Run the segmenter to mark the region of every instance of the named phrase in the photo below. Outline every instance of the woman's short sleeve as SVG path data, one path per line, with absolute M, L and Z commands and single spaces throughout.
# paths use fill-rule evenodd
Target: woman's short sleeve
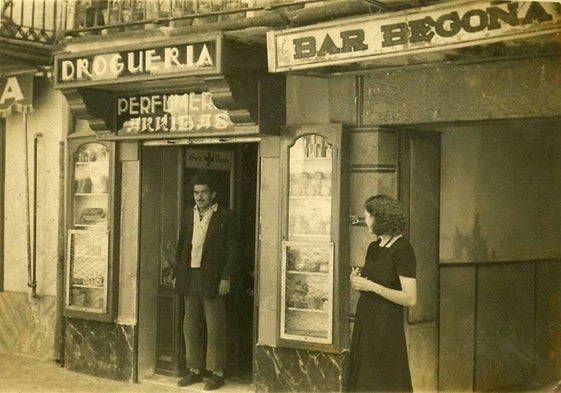
M 404 240 L 400 246 L 396 248 L 395 255 L 395 266 L 396 272 L 399 276 L 403 276 L 411 278 L 416 278 L 416 257 L 412 245 L 406 239 L 402 239 Z

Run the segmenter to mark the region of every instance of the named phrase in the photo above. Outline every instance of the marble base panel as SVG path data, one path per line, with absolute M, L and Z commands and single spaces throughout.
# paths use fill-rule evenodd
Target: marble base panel
M 28 293 L 0 292 L 0 353 L 16 354 L 45 360 L 54 359 L 55 353 L 56 298 L 51 296 L 42 296 L 33 299 Z
M 257 345 L 255 355 L 255 384 L 257 392 L 343 392 L 344 369 L 348 358 L 348 352 L 337 354 L 295 349 L 264 346 Z
M 133 377 L 134 331 L 134 326 L 123 325 L 74 319 L 66 319 L 65 336 L 65 367 L 72 370 L 100 377 L 124 381 L 132 381 Z

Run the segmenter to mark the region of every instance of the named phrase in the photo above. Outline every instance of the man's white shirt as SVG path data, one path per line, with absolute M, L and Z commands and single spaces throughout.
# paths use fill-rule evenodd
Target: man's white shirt
M 200 268 L 201 264 L 203 248 L 209 224 L 213 214 L 218 210 L 218 203 L 214 203 L 204 214 L 200 214 L 199 210 L 196 205 L 194 206 L 193 223 L 192 249 L 191 252 L 191 268 Z

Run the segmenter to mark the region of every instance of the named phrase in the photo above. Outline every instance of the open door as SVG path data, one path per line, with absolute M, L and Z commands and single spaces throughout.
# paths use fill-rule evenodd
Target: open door
M 185 349 L 182 330 L 183 324 L 183 298 L 174 294 L 172 271 L 181 217 L 186 208 L 194 206 L 193 196 L 188 182 L 194 174 L 203 170 L 211 173 L 216 178 L 218 203 L 228 206 L 244 219 L 239 221 L 240 251 L 238 261 L 238 274 L 226 301 L 229 321 L 229 358 L 225 376 L 251 382 L 253 347 L 253 271 L 255 260 L 255 240 L 257 181 L 257 144 L 222 144 L 218 145 L 177 146 L 152 146 L 143 148 L 142 157 L 141 272 L 140 284 L 139 376 L 148 375 L 152 372 L 177 378 L 185 373 Z
M 408 309 L 405 324 L 405 331 L 408 342 L 409 360 L 414 391 L 437 391 L 438 345 L 438 293 L 439 277 L 438 273 L 439 251 L 440 171 L 440 134 L 435 132 L 419 131 L 400 131 L 400 199 L 406 208 L 409 239 L 415 250 L 417 261 L 417 278 L 418 298 L 416 306 Z

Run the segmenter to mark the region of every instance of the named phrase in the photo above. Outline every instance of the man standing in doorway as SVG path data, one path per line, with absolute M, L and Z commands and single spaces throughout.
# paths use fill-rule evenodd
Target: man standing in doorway
M 177 248 L 174 273 L 176 293 L 183 295 L 185 300 L 184 333 L 186 352 L 187 375 L 178 381 L 178 386 L 187 386 L 202 381 L 203 371 L 207 368 L 212 374 L 205 385 L 205 390 L 216 390 L 224 384 L 224 371 L 227 355 L 227 322 L 225 297 L 230 291 L 231 281 L 236 270 L 237 240 L 236 222 L 233 212 L 226 207 L 219 206 L 216 200 L 216 189 L 211 178 L 205 174 L 199 174 L 194 176 L 190 183 L 194 195 L 195 207 L 187 209 L 183 217 Z

